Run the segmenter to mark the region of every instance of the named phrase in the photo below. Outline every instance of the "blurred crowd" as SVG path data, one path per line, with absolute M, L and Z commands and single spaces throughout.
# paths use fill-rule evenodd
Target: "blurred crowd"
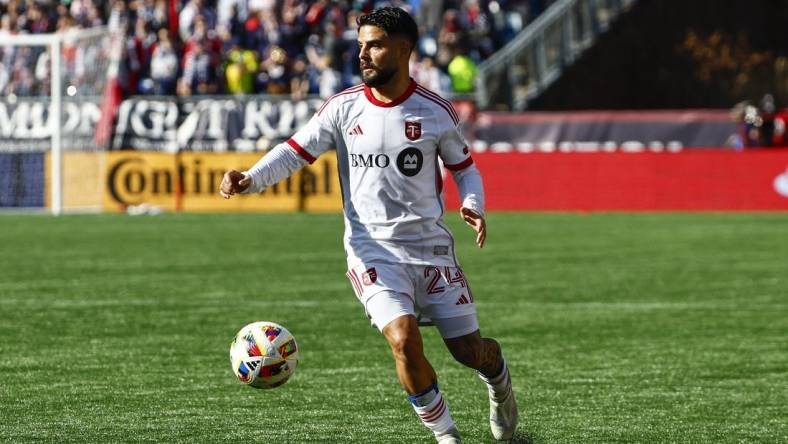
M 510 40 L 554 0 L 407 0 L 391 1 L 355 0 L 0 0 L 0 35 L 50 33 L 103 25 L 124 38 L 119 76 L 124 95 L 147 94 L 186 96 L 208 94 L 287 94 L 296 99 L 312 94 L 327 97 L 359 82 L 356 18 L 380 6 L 399 6 L 412 13 L 420 27 L 420 39 L 412 61 L 412 77 L 428 88 L 446 94 L 472 92 L 478 64 Z M 5 95 L 28 95 L 47 91 L 49 53 L 43 49 L 0 47 L 0 90 Z
M 778 108 L 773 95 L 766 93 L 757 105 L 747 101 L 737 104 L 733 110 L 733 114 L 739 126 L 739 132 L 730 145 L 740 149 L 751 147 L 788 147 L 788 108 Z

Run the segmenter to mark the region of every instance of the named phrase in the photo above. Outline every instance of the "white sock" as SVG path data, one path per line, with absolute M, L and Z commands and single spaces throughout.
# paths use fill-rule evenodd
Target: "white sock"
M 512 391 L 511 381 L 507 365 L 505 359 L 502 359 L 502 367 L 497 375 L 489 378 L 480 373 L 479 374 L 480 379 L 488 386 L 488 390 L 491 398 L 497 402 L 501 402 L 509 397 Z
M 438 388 L 437 381 L 425 390 L 417 394 L 408 396 L 409 401 L 413 404 L 414 409 L 425 426 L 431 430 L 434 434 L 444 433 L 456 427 L 454 422 L 450 414 L 449 409 Z

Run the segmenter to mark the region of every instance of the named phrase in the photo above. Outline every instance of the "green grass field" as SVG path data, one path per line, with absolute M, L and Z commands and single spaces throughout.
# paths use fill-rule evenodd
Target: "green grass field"
M 31 216 L 3 215 L 0 225 L 0 442 L 64 442 L 411 443 L 432 442 L 400 390 L 384 338 L 370 327 L 346 280 L 340 215 L 295 215 Z M 463 267 L 474 289 L 483 334 L 498 338 L 505 350 L 523 415 L 516 442 L 550 443 L 621 442 L 788 442 L 788 214 L 525 214 L 491 214 L 489 244 L 481 251 L 474 248 L 472 232 L 450 217 Z M 233 378 L 227 357 L 230 339 L 241 326 L 255 320 L 272 320 L 286 325 L 298 339 L 302 361 L 294 377 L 282 387 L 266 391 L 247 388 Z M 454 363 L 433 329 L 424 330 L 427 352 L 440 377 L 441 387 L 467 443 L 493 442 L 488 430 L 486 391 L 473 372 Z

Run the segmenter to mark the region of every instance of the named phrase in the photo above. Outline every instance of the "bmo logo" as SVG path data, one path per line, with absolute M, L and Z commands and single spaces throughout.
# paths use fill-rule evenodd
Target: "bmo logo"
M 410 177 L 414 176 L 419 173 L 423 165 L 423 154 L 416 148 L 410 147 L 405 149 L 398 155 L 396 164 L 399 171 L 404 175 Z
M 388 156 L 384 154 L 376 154 L 378 155 L 370 154 L 365 155 L 363 154 L 352 154 L 351 152 L 350 157 L 351 167 L 360 167 L 371 168 L 373 167 L 384 168 L 388 166 L 390 162 Z

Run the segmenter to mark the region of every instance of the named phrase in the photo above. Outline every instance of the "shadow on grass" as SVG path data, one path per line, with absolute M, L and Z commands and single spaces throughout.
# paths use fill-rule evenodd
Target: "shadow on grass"
M 516 431 L 512 438 L 507 442 L 510 444 L 534 444 L 532 438 L 526 433 L 520 431 Z

